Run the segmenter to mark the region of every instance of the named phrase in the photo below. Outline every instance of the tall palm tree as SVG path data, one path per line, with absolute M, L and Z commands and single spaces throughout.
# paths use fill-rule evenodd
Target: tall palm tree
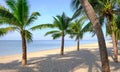
M 22 65 L 26 65 L 27 63 L 27 53 L 26 40 L 28 41 L 32 41 L 32 33 L 29 31 L 28 26 L 30 26 L 32 23 L 33 22 L 37 19 L 37 16 L 41 15 L 37 12 L 33 12 L 29 17 L 29 10 L 28 1 L 26 0 L 6 0 L 6 3 L 9 8 L 9 9 L 6 8 L 2 6 L 0 6 L 0 23 L 3 24 L 9 24 L 7 25 L 14 27 L 11 29 L 15 28 L 13 29 L 17 31 L 20 33 L 22 41 Z
M 116 0 L 104 0 L 106 1 L 98 0 L 90 0 L 91 4 L 95 7 L 94 8 L 98 14 L 99 16 L 100 19 L 101 17 L 101 23 L 105 23 L 104 22 L 106 19 L 107 21 L 106 27 L 107 26 L 109 27 L 106 29 L 110 28 L 109 31 L 111 31 L 112 40 L 113 44 L 114 52 L 114 58 L 115 62 L 118 62 L 118 50 L 115 36 L 114 27 L 115 24 L 113 23 L 115 22 L 114 17 L 115 14 L 118 14 L 119 10 L 118 12 L 119 8 L 118 10 L 118 3 L 120 3 Z
M 105 5 L 103 7 L 101 10 L 100 8 L 101 12 L 102 13 L 103 13 L 104 18 L 107 18 L 108 26 L 107 24 L 108 28 L 111 28 L 109 29 L 113 31 L 111 33 L 113 45 L 114 51 L 114 58 L 115 62 L 118 62 L 118 51 L 116 39 L 114 29 L 115 25 L 114 16 L 116 12 L 117 11 L 113 9 L 115 9 L 115 5 L 113 1 L 107 1 L 106 3 L 100 2 Z M 115 3 L 116 3 L 116 2 L 115 1 Z
M 53 39 L 58 39 L 56 38 L 62 37 L 61 44 L 61 55 L 64 55 L 64 38 L 69 27 L 71 22 L 71 18 L 67 17 L 64 12 L 61 16 L 59 15 L 55 16 L 57 17 L 53 17 L 54 19 L 54 23 L 52 24 L 44 24 L 36 26 L 32 28 L 33 30 L 45 28 L 56 28 L 59 30 L 54 30 L 50 31 L 45 34 L 46 35 L 52 34 Z
M 93 8 L 89 2 L 88 0 L 72 0 L 73 5 L 78 6 L 80 6 L 80 4 L 83 8 L 87 16 L 91 22 L 95 31 L 96 35 L 97 35 L 99 47 L 101 60 L 102 66 L 102 72 L 110 72 L 109 64 L 107 51 L 105 42 L 104 37 L 100 24 L 99 20 L 96 13 L 95 12 Z

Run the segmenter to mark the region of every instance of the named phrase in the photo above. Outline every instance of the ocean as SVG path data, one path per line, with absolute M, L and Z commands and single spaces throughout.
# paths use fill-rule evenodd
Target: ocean
M 46 50 L 58 48 L 61 48 L 61 41 L 59 40 L 34 40 L 33 42 L 29 43 L 27 43 L 27 52 L 34 52 L 42 50 Z M 17 54 L 21 54 L 22 53 L 21 40 L 0 40 L 0 56 L 4 56 Z M 72 40 L 65 40 L 65 47 L 74 46 L 76 46 L 76 41 Z M 97 42 L 96 40 L 82 40 L 81 39 L 80 44 L 85 44 Z

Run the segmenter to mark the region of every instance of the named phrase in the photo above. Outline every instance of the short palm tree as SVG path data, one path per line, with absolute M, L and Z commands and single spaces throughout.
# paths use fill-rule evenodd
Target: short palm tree
M 71 38 L 75 37 L 77 41 L 77 48 L 78 52 L 79 50 L 80 39 L 84 38 L 83 37 L 83 33 L 82 30 L 83 24 L 79 24 L 81 23 L 77 20 L 76 21 L 72 23 L 70 30 L 71 30 Z
M 71 23 L 71 25 L 69 29 L 70 30 L 69 33 L 71 38 L 75 37 L 75 38 L 77 41 L 77 49 L 79 52 L 79 48 L 80 44 L 79 46 L 80 42 L 80 39 L 82 39 L 85 32 L 87 32 L 89 26 L 91 25 L 87 26 L 85 26 L 83 25 L 86 20 L 87 20 L 85 16 L 82 16 L 80 19 L 76 20 L 75 21 Z M 85 29 L 86 27 L 87 29 Z
M 29 25 L 33 23 L 31 22 L 34 22 L 40 14 L 37 12 L 33 12 L 29 17 L 29 8 L 27 0 L 6 0 L 6 3 L 9 8 L 9 9 L 6 8 L 2 6 L 0 6 L 0 24 L 7 24 L 12 27 L 10 28 L 13 30 L 19 31 L 18 32 L 20 33 L 22 41 L 22 65 L 26 65 L 27 63 L 27 53 L 26 40 L 31 41 L 32 39 L 32 33 L 29 31 L 28 26 L 31 26 Z
M 81 9 L 82 7 L 84 11 L 91 22 L 93 26 L 95 32 L 97 36 L 98 40 L 99 47 L 101 60 L 102 66 L 102 72 L 110 72 L 109 64 L 107 51 L 105 41 L 101 27 L 99 20 L 96 13 L 95 12 L 92 6 L 88 0 L 72 0 L 72 6 L 75 7 L 76 10 L 79 10 L 79 7 Z
M 33 30 L 45 28 L 55 28 L 59 30 L 54 30 L 50 31 L 45 34 L 46 35 L 52 34 L 53 39 L 58 39 L 56 38 L 62 37 L 61 44 L 61 55 L 64 55 L 64 38 L 69 27 L 71 22 L 71 18 L 67 17 L 64 12 L 61 16 L 59 15 L 55 16 L 57 17 L 53 17 L 54 19 L 54 23 L 52 24 L 44 24 L 36 26 L 32 28 Z

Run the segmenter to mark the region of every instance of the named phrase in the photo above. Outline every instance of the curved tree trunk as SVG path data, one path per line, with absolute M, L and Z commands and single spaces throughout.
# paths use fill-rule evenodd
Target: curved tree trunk
M 117 62 L 118 62 L 118 51 L 117 44 L 114 32 L 112 32 L 112 40 L 114 51 L 114 61 Z
M 77 51 L 79 51 L 79 44 L 80 42 L 78 38 L 77 45 Z
M 110 72 L 109 64 L 107 51 L 105 42 L 102 30 L 100 24 L 100 23 L 96 14 L 94 11 L 93 7 L 92 7 L 88 1 L 89 0 L 79 0 L 83 7 L 87 16 L 93 25 L 93 27 L 96 33 L 98 40 L 99 47 L 101 60 L 102 66 L 102 72 Z
M 23 32 L 21 32 L 22 42 L 22 64 L 23 66 L 27 64 L 27 53 L 26 44 L 25 33 Z
M 62 32 L 62 37 L 61 48 L 61 55 L 64 55 L 64 32 Z

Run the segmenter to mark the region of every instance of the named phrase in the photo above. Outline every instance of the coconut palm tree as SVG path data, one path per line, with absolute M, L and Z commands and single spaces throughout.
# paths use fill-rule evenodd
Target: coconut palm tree
M 109 31 L 111 31 L 112 40 L 113 44 L 114 52 L 114 58 L 115 62 L 118 62 L 118 50 L 116 41 L 114 29 L 115 23 L 114 17 L 116 13 L 117 15 L 119 11 L 118 12 L 119 8 L 118 10 L 118 4 L 119 2 L 115 0 L 108 0 L 104 1 L 100 0 L 97 0 L 93 1 L 95 0 L 90 0 L 92 5 L 94 6 L 94 8 L 98 14 L 100 18 L 101 17 L 102 18 L 101 23 L 104 23 L 105 20 L 107 20 L 107 22 L 106 26 L 108 26 L 107 30 L 109 27 Z
M 53 17 L 54 19 L 54 23 L 52 24 L 44 24 L 33 27 L 32 30 L 40 29 L 45 28 L 53 28 L 51 29 L 55 28 L 59 30 L 55 30 L 55 29 L 46 33 L 45 35 L 46 35 L 52 34 L 53 39 L 58 39 L 56 38 L 62 37 L 61 42 L 61 55 L 64 55 L 64 38 L 69 27 L 71 22 L 71 18 L 67 17 L 65 14 L 64 12 L 61 16 L 59 15 L 55 16 L 57 17 Z
M 115 5 L 114 7 L 115 4 L 111 1 L 109 1 L 104 4 L 103 2 L 104 6 L 101 10 L 101 13 L 103 13 L 104 18 L 108 18 L 107 19 L 108 24 L 107 22 L 108 25 L 107 25 L 110 29 L 111 30 L 113 31 L 111 33 L 113 45 L 114 51 L 114 58 L 115 62 L 118 62 L 118 51 L 117 44 L 115 36 L 114 29 L 115 25 L 114 16 L 116 12 L 114 11 L 117 11 L 113 9 L 115 9 Z
M 26 40 L 28 41 L 32 41 L 32 34 L 29 30 L 28 25 L 29 27 L 32 23 L 33 22 L 37 19 L 37 16 L 41 15 L 37 12 L 33 12 L 29 17 L 29 10 L 28 1 L 26 0 L 6 0 L 6 3 L 9 8 L 9 9 L 6 8 L 2 6 L 0 6 L 0 24 L 9 24 L 7 25 L 14 27 L 10 29 L 12 29 L 18 31 L 20 33 L 22 41 L 22 65 L 26 65 L 27 63 L 27 53 Z
M 99 47 L 101 60 L 102 66 L 102 72 L 110 72 L 109 64 L 107 51 L 105 42 L 103 33 L 101 27 L 99 20 L 96 13 L 95 12 L 93 8 L 89 2 L 88 0 L 72 0 L 72 2 L 73 4 L 71 5 L 75 5 L 73 6 L 79 8 L 79 6 L 82 6 L 87 16 L 91 22 L 93 26 L 95 32 L 97 36 L 98 40 Z
M 77 41 L 77 51 L 79 51 L 80 38 L 81 40 L 83 38 L 83 34 L 82 30 L 83 24 L 80 24 L 80 20 L 75 20 L 75 23 L 74 21 L 70 27 L 70 31 L 71 31 L 70 35 L 72 36 L 70 36 L 71 38 L 75 37 Z
M 87 20 L 86 16 L 81 16 L 81 18 L 76 20 L 75 21 L 71 23 L 69 30 L 69 33 L 71 38 L 75 37 L 75 38 L 77 41 L 77 49 L 79 52 L 79 48 L 80 44 L 79 46 L 80 42 L 80 39 L 82 39 L 85 32 L 87 32 L 90 28 L 89 29 L 90 24 L 89 26 L 87 25 L 85 26 L 83 25 L 86 20 L 87 22 Z

